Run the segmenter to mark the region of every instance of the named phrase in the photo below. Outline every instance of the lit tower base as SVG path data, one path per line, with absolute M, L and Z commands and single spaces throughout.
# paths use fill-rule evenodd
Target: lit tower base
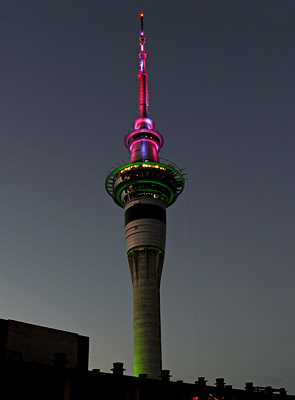
M 125 137 L 125 144 L 131 154 L 129 164 L 123 165 L 111 171 L 106 180 L 106 190 L 116 203 L 125 210 L 125 236 L 128 260 L 132 279 L 133 289 L 134 335 L 134 375 L 147 374 L 149 378 L 159 379 L 162 367 L 161 346 L 160 296 L 160 284 L 165 252 L 166 230 L 166 208 L 174 203 L 184 187 L 184 178 L 178 167 L 172 163 L 164 164 L 159 161 L 158 153 L 163 144 L 163 136 L 155 130 L 153 121 L 147 117 L 148 100 L 147 77 L 145 70 L 145 63 L 146 53 L 144 49 L 145 38 L 143 28 L 143 14 L 141 16 L 140 53 L 139 51 L 140 69 L 138 73 L 139 85 L 139 117 L 134 123 L 134 130 Z

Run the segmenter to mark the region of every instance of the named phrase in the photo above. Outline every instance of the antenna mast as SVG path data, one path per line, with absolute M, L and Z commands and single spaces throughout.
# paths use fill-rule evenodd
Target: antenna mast
M 143 20 L 144 16 L 143 14 L 140 15 L 141 21 L 141 31 L 139 39 L 140 48 L 139 57 L 140 60 L 139 65 L 138 77 L 139 83 L 139 118 L 147 118 L 148 110 L 148 76 L 146 73 L 145 65 L 145 61 L 147 54 L 144 47 L 145 41 Z

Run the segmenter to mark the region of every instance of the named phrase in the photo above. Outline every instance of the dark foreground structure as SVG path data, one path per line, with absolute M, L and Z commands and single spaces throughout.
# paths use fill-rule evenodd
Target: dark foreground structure
M 256 387 L 250 382 L 246 383 L 243 390 L 235 389 L 225 383 L 223 378 L 217 378 L 214 386 L 208 386 L 204 377 L 199 377 L 195 383 L 185 383 L 181 381 L 171 381 L 169 370 L 163 370 L 159 379 L 149 379 L 144 373 L 138 377 L 124 375 L 123 363 L 114 363 L 110 374 L 97 369 L 88 371 L 89 338 L 77 334 L 20 322 L 0 319 L 0 371 L 1 377 L 0 398 L 12 400 L 24 399 L 37 400 L 160 400 L 295 400 L 295 396 L 287 395 L 286 390 L 282 388 L 276 389 L 269 387 Z

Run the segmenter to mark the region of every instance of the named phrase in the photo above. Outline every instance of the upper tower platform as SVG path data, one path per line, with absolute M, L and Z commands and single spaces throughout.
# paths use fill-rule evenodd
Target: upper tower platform
M 133 124 L 134 130 L 128 133 L 124 141 L 125 145 L 130 153 L 130 162 L 120 166 L 111 170 L 107 177 L 105 185 L 108 193 L 120 207 L 124 207 L 131 200 L 137 197 L 152 197 L 161 199 L 167 207 L 174 203 L 184 188 L 184 180 L 182 172 L 176 165 L 170 162 L 160 162 L 158 154 L 164 143 L 163 137 L 159 132 L 154 129 L 155 125 L 152 119 L 148 118 L 148 76 L 146 72 L 146 62 L 147 54 L 145 48 L 145 41 L 143 18 L 143 14 L 141 14 L 141 29 L 139 39 L 140 50 L 138 54 L 139 58 L 138 83 L 139 115 Z

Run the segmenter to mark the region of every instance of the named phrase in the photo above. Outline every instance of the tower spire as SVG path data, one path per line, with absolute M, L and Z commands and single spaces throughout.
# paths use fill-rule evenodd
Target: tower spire
M 140 47 L 139 58 L 140 59 L 139 66 L 138 76 L 139 86 L 139 118 L 147 118 L 148 110 L 148 76 L 146 72 L 145 60 L 147 56 L 144 46 L 145 45 L 144 26 L 143 20 L 144 16 L 143 14 L 140 15 L 141 21 L 141 30 L 139 40 Z
M 141 20 L 141 36 L 144 36 L 144 26 L 143 22 L 144 14 L 142 13 L 140 14 Z

